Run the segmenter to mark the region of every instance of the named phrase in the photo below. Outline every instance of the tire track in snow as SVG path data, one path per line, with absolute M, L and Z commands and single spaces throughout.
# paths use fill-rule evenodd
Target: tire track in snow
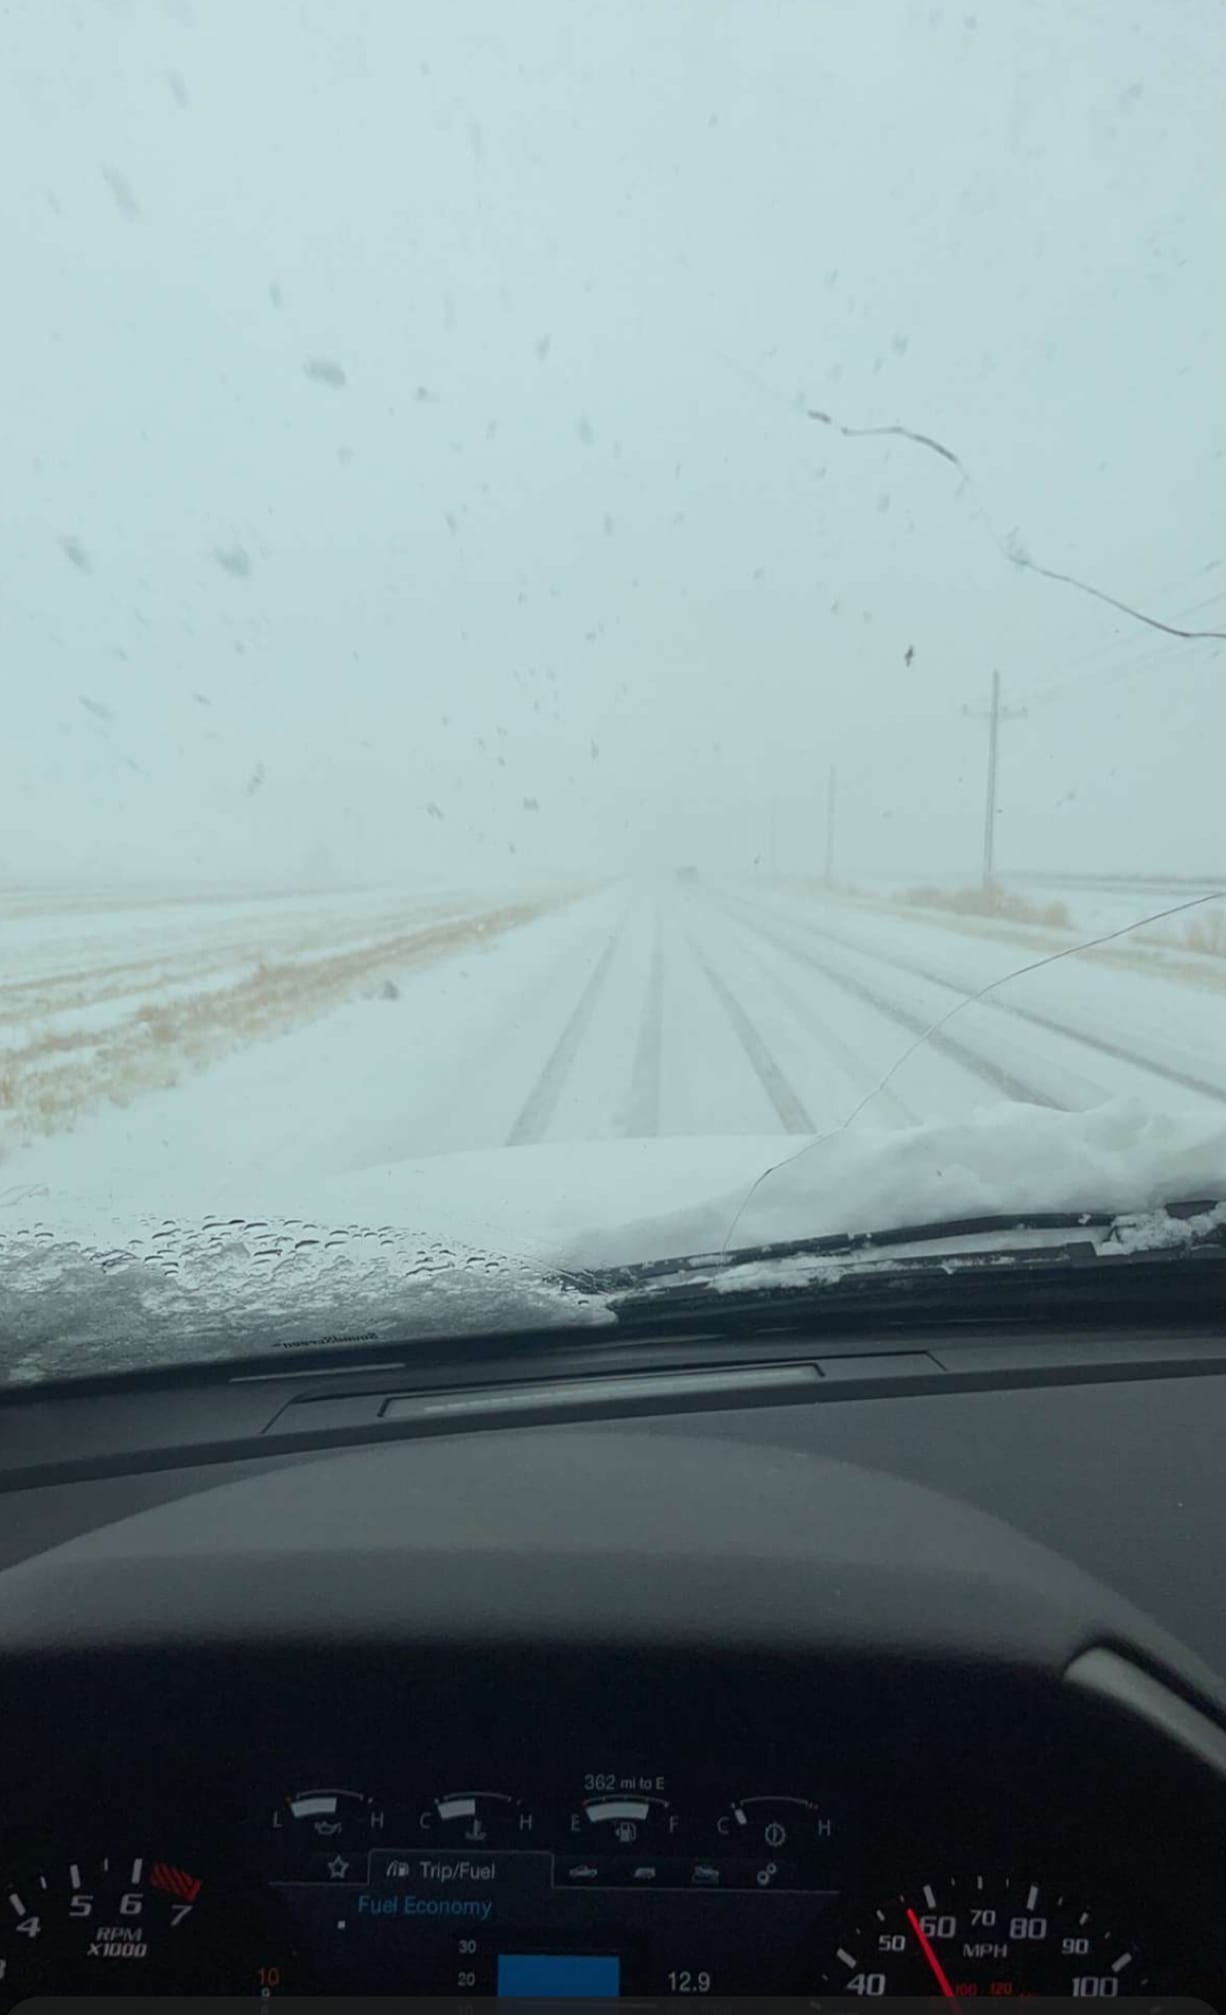
M 1039 1027 L 1101 1055 L 1107 1056 L 1222 1104 L 1226 1102 L 1226 1087 L 1172 1066 L 1158 1063 L 1145 1053 L 1105 1037 L 1092 1036 L 1050 1014 L 990 996 L 982 1002 L 982 1007 Z M 966 998 L 968 991 L 962 984 L 921 964 L 863 946 L 806 920 L 796 917 L 794 926 L 808 935 L 821 938 L 851 952 Z
M 627 915 L 623 913 L 584 988 L 519 1115 L 507 1136 L 507 1146 L 530 1145 L 542 1140 L 554 1116 L 569 1073 L 589 1027 L 625 930 Z
M 780 1067 L 749 1016 L 723 980 L 714 970 L 691 935 L 689 939 L 690 950 L 717 998 L 742 1046 L 750 1064 L 786 1132 L 797 1134 L 818 1133 L 820 1129 Z
M 751 939 L 750 949 L 767 981 L 801 1027 L 814 1036 L 852 1084 L 864 1092 L 872 1092 L 877 1082 L 877 1075 L 862 1056 L 841 1039 L 812 1008 L 799 992 L 780 977 L 763 957 L 761 945 L 754 945 Z M 891 1108 L 896 1118 L 906 1125 L 917 1124 L 920 1116 L 889 1088 L 881 1092 L 881 1104 Z
M 662 1064 L 664 962 L 659 911 L 657 907 L 654 941 L 625 1114 L 625 1132 L 631 1137 L 655 1136 L 659 1131 Z
M 955 1039 L 941 1032 L 931 1032 L 932 1018 L 910 1011 L 888 996 L 882 995 L 863 981 L 830 967 L 814 952 L 806 952 L 767 927 L 756 917 L 739 919 L 750 929 L 797 961 L 818 971 L 833 985 L 858 998 L 911 1033 L 927 1037 L 928 1045 L 1014 1102 L 1040 1105 L 1057 1110 L 1068 1110 L 1062 1103 Z

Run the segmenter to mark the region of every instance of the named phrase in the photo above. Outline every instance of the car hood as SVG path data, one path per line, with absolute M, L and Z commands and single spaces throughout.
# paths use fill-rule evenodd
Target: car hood
M 957 1124 L 886 1131 L 859 1128 L 799 1142 L 769 1138 L 638 1140 L 470 1153 L 301 1181 L 267 1198 L 252 1181 L 242 1199 L 126 1198 L 121 1212 L 107 1199 L 20 1189 L 0 1192 L 0 1386 L 330 1345 L 408 1344 L 433 1339 L 607 1325 L 617 1320 L 608 1297 L 567 1275 L 605 1267 L 970 1216 L 1090 1210 L 1134 1215 L 1133 1237 L 1147 1244 L 1144 1213 L 1172 1199 L 1226 1197 L 1226 1125 L 1116 1101 L 1077 1115 L 1007 1104 Z
M 812 1137 L 706 1136 L 558 1143 L 386 1164 L 306 1185 L 298 1207 L 317 1216 L 365 1225 L 396 1224 L 445 1238 L 461 1238 L 554 1268 L 631 1264 L 683 1255 L 973 1216 L 1068 1211 L 1139 1213 L 1176 1199 L 1226 1196 L 1226 1122 L 1197 1111 L 1158 1110 L 1121 1098 L 1075 1113 L 1001 1102 L 961 1120 L 892 1128 L 864 1125 Z
M 470 1336 L 609 1326 L 615 1319 L 604 1297 L 585 1291 L 567 1276 L 589 1244 L 588 1228 L 670 1214 L 679 1200 L 736 1192 L 768 1163 L 778 1144 L 768 1141 L 632 1141 L 477 1152 L 281 1182 L 271 1192 L 253 1178 L 224 1198 L 200 1194 L 188 1177 L 172 1194 L 125 1192 L 122 1207 L 105 1195 L 23 1185 L 0 1189 L 0 1387 L 325 1347 L 391 1345 Z
M 123 1245 L 168 1223 L 257 1223 L 416 1238 L 424 1248 L 441 1241 L 521 1258 L 542 1269 L 627 1264 L 701 1252 L 980 1215 L 1066 1211 L 1139 1212 L 1173 1199 L 1226 1195 L 1226 1120 L 1156 1109 L 1121 1098 L 1075 1114 L 1011 1103 L 992 1106 L 964 1120 L 888 1129 L 862 1125 L 813 1137 L 748 1136 L 633 1139 L 483 1150 L 315 1175 L 269 1190 L 254 1177 L 229 1196 L 197 1193 L 187 1179 L 175 1192 L 110 1198 L 37 1188 L 0 1189 L 0 1310 L 6 1234 Z

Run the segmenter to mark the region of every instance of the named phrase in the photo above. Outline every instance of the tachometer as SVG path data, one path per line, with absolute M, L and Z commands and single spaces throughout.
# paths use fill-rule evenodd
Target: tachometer
M 153 1993 L 271 1991 L 280 1984 L 286 1955 L 279 1942 L 270 1943 L 217 1895 L 197 1868 L 152 1854 L 124 1852 L 75 1858 L 0 1878 L 0 2007 L 8 2007 L 32 1994 L 141 1995 Z
M 872 1996 L 944 1996 L 1040 1994 L 1101 1999 L 1143 1991 L 1150 1985 L 1143 1959 L 1124 1922 L 1089 1906 L 1078 1896 L 1053 1884 L 1020 1878 L 974 1873 L 929 1883 L 886 1900 L 837 1933 L 836 1948 L 818 1984 L 837 1992 Z

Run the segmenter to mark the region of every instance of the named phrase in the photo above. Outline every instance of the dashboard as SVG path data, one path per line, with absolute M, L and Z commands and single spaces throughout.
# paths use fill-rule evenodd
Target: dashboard
M 34 1993 L 416 1994 L 545 1999 L 653 1996 L 1029 1994 L 1098 1998 L 1154 1992 L 1207 1994 L 1222 1978 L 1225 1866 L 1220 1825 L 1186 1761 L 1174 1767 L 1156 1735 L 1144 1750 L 1094 1694 L 960 1671 L 723 1662 L 508 1656 L 458 1673 L 431 1660 L 273 1661 L 257 1679 L 232 1667 L 178 1671 L 159 1660 L 91 1675 L 49 1669 L 38 1718 L 40 1786 L 12 1782 L 0 1928 L 4 1996 L 9 2006 Z M 109 1738 L 101 1757 L 79 1750 L 72 1733 L 105 1714 Z M 55 1725 L 64 1762 L 49 1784 L 42 1771 Z
M 747 1439 L 744 1416 L 489 1431 L 142 1477 L 142 1503 L 103 1517 L 88 1479 L 39 1493 L 56 1529 L 0 1571 L 0 2007 L 40 1994 L 404 1995 L 587 2000 L 748 1996 L 1193 1996 L 1226 2011 L 1226 1698 L 1211 1664 L 1097 1575 L 967 1500 L 886 1470 L 786 1445 L 766 1408 Z

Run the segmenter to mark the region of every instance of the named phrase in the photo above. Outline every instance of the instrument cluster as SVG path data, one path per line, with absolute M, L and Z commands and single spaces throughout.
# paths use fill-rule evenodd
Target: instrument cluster
M 543 1797 L 520 1785 L 457 1777 L 419 1788 L 298 1781 L 251 1816 L 247 1839 L 226 1853 L 165 1837 L 70 1841 L 41 1865 L 7 1869 L 0 1912 L 0 1991 L 8 2007 L 35 1993 L 352 1993 L 554 1999 L 832 1993 L 857 1997 L 1054 1995 L 1092 1999 L 1204 1990 L 1196 1956 L 1180 1950 L 1140 1886 L 1032 1834 L 1009 1860 L 963 1853 L 953 1810 L 942 1856 L 920 1848 L 902 1796 L 898 1845 L 844 1786 L 724 1782 L 709 1796 L 653 1767 L 583 1769 Z

